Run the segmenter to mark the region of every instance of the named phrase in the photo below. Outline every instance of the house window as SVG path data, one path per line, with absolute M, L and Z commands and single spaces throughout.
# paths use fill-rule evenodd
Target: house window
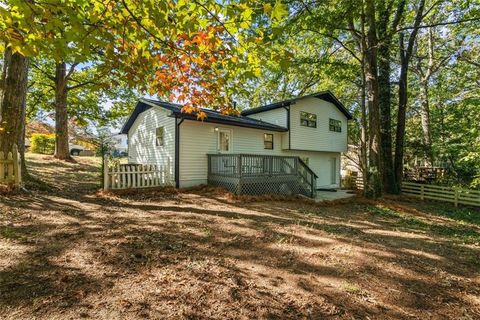
M 230 152 L 231 150 L 231 131 L 229 130 L 219 130 L 218 133 L 218 151 L 221 152 Z
M 163 146 L 164 144 L 164 128 L 163 126 L 161 127 L 157 127 L 156 130 L 156 146 Z
M 339 120 L 331 119 L 330 117 L 329 122 L 329 130 L 335 132 L 341 132 L 342 130 L 341 125 L 341 121 Z
M 300 122 L 301 126 L 305 126 L 315 128 L 317 127 L 317 118 L 316 114 L 309 113 L 305 112 L 301 111 L 303 112 L 300 112 Z
M 264 149 L 274 149 L 273 142 L 273 134 L 264 134 Z

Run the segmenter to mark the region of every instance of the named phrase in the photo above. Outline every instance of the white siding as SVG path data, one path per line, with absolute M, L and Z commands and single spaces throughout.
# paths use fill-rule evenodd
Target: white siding
M 222 125 L 197 121 L 185 120 L 180 127 L 180 187 L 185 187 L 207 183 L 207 173 L 208 169 L 207 160 L 207 154 L 212 153 L 218 153 L 217 148 L 217 133 L 215 128 L 232 130 L 232 148 L 231 153 L 266 154 L 277 155 L 281 153 L 281 137 L 282 133 L 234 126 Z M 269 133 L 274 135 L 274 150 L 264 149 L 264 133 Z
M 247 116 L 249 117 L 266 122 L 274 124 L 288 128 L 287 119 L 288 121 L 288 113 L 284 107 L 279 108 L 254 114 Z M 281 141 L 280 141 L 282 149 L 289 149 L 288 132 L 284 132 L 286 133 L 281 133 Z
M 255 114 L 249 115 L 247 116 L 249 117 L 260 120 L 266 122 L 285 127 L 287 127 L 287 111 L 286 109 L 282 107 L 283 108 L 279 108 Z
M 129 131 L 128 136 L 129 141 L 128 146 L 128 157 L 129 163 L 148 164 L 160 164 L 165 165 L 170 164 L 172 178 L 174 173 L 175 139 L 175 118 L 167 116 L 171 113 L 161 107 L 153 107 L 139 114 Z M 164 146 L 156 146 L 156 128 L 164 126 Z
M 262 154 L 281 155 L 298 156 L 309 159 L 309 165 L 314 172 L 318 175 L 317 184 L 318 187 L 338 187 L 340 179 L 340 153 L 324 152 L 292 151 L 283 150 L 280 143 L 283 133 L 275 132 L 232 126 L 221 125 L 196 121 L 185 120 L 180 127 L 180 187 L 187 187 L 207 183 L 208 164 L 207 163 L 207 154 L 212 153 L 217 153 L 217 134 L 215 128 L 232 130 L 232 153 Z M 274 150 L 264 149 L 263 133 L 270 133 L 274 135 Z M 335 172 L 337 184 L 331 184 L 331 166 L 330 162 L 332 157 L 336 158 L 337 167 Z
M 345 152 L 347 148 L 347 118 L 340 110 L 331 103 L 314 97 L 310 97 L 301 99 L 291 106 L 290 117 L 291 141 L 291 149 L 315 151 L 340 152 Z M 317 114 L 317 128 L 312 128 L 300 125 L 300 111 Z M 342 132 L 333 132 L 329 130 L 329 118 L 340 120 L 342 124 Z

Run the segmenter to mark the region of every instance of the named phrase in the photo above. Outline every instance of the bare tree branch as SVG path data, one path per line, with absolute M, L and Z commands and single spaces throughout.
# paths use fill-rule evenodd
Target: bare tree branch
M 75 70 L 76 66 L 80 63 L 76 62 L 71 64 L 69 70 L 66 75 L 65 77 L 65 81 L 68 81 Z
M 41 67 L 34 63 L 31 63 L 32 67 L 38 70 L 43 74 L 49 79 L 53 81 L 55 81 L 55 77 L 50 74 L 50 73 L 45 70 L 44 71 Z
M 327 37 L 335 41 L 340 44 L 343 48 L 349 52 L 352 56 L 354 58 L 359 62 L 361 63 L 361 59 L 357 56 L 355 52 L 346 46 L 346 44 L 336 37 L 330 34 L 320 32 L 316 30 L 306 29 L 297 29 L 297 30 L 310 32 Z
M 66 87 L 68 91 L 72 90 L 88 85 L 94 85 L 98 84 L 98 82 L 92 81 L 87 81 L 85 82 L 79 83 L 73 86 Z
M 467 23 L 471 22 L 480 21 L 480 17 L 475 17 L 477 18 L 466 19 L 453 21 L 449 21 L 441 22 L 425 25 L 413 26 L 409 26 L 401 28 L 396 30 L 396 32 L 399 32 L 407 30 L 417 29 L 426 28 L 430 28 L 438 26 L 452 25 L 456 24 Z

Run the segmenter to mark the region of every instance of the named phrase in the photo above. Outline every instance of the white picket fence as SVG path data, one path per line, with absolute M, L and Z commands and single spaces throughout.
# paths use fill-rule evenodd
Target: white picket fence
M 105 158 L 104 167 L 104 190 L 112 189 L 116 190 L 123 189 L 127 189 L 146 188 L 153 187 L 170 186 L 174 185 L 172 177 L 170 162 L 166 165 L 154 165 L 132 164 L 123 164 L 109 165 L 108 160 Z
M 21 166 L 19 153 L 16 145 L 14 145 L 12 152 L 10 152 L 5 156 L 4 152 L 0 150 L 0 184 L 4 184 L 12 186 L 20 186 L 21 182 Z
M 409 182 L 402 182 L 402 194 L 418 197 L 422 200 L 427 199 L 450 202 L 457 206 L 460 204 L 475 206 L 480 206 L 480 190 L 475 190 L 447 187 L 441 186 L 424 184 Z

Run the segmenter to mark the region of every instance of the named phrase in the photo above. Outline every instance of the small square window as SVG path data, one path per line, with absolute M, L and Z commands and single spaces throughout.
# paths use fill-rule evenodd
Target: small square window
M 274 148 L 273 143 L 273 134 L 264 134 L 264 149 L 272 149 Z
M 164 128 L 163 126 L 161 127 L 157 127 L 156 130 L 156 146 L 163 146 L 164 144 Z
M 329 130 L 335 132 L 341 132 L 342 130 L 341 122 L 340 120 L 330 119 L 329 120 Z
M 301 111 L 303 112 L 300 112 L 300 122 L 301 126 L 305 126 L 315 128 L 317 127 L 317 118 L 316 114 L 309 113 L 305 112 Z

